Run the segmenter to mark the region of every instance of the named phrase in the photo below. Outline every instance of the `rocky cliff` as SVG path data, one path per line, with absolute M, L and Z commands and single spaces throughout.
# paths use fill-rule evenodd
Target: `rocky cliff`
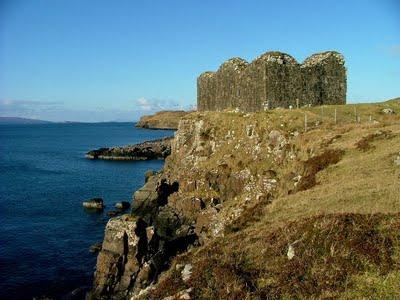
M 163 171 L 149 178 L 144 186 L 134 194 L 132 214 L 110 220 L 106 228 L 102 251 L 98 257 L 93 288 L 88 298 L 141 299 L 242 299 L 248 297 L 255 299 L 317 296 L 342 293 L 342 284 L 363 275 L 369 264 L 372 272 L 385 267 L 388 273 L 396 269 L 388 266 L 400 263 L 394 254 L 400 249 L 400 239 L 392 234 L 386 235 L 390 244 L 374 242 L 383 239 L 387 228 L 400 224 L 397 216 L 367 218 L 362 214 L 400 211 L 397 188 L 392 185 L 400 173 L 396 160 L 400 150 L 400 123 L 397 115 L 385 115 L 380 112 L 383 107 L 400 108 L 400 103 L 395 101 L 381 106 L 360 106 L 357 113 L 370 117 L 363 123 L 355 123 L 351 113 L 354 108 L 345 106 L 335 108 L 341 112 L 340 124 L 335 125 L 332 117 L 333 111 L 325 111 L 322 116 L 319 109 L 297 110 L 281 110 L 248 114 L 224 112 L 191 113 L 181 120 Z M 365 253 L 352 238 L 371 241 L 372 258 Z M 329 281 L 322 279 L 324 264 L 333 270 L 338 270 Z M 308 115 L 306 132 L 304 126 L 304 114 Z M 317 247 L 307 252 L 307 244 Z M 321 285 L 313 289 L 312 281 Z M 289 229 L 283 226 L 295 221 Z M 323 213 L 328 217 L 313 217 Z M 375 172 L 371 173 L 371 166 L 375 166 Z M 346 221 L 354 227 L 348 229 Z M 367 144 L 372 148 L 358 146 Z M 339 213 L 350 213 L 339 217 Z M 357 178 L 351 173 L 357 171 Z

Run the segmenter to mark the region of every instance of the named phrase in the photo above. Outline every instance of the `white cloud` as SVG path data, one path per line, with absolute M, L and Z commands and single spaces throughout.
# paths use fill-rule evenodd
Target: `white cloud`
M 137 121 L 142 115 L 151 113 L 162 110 L 167 110 L 190 109 L 188 105 L 183 105 L 176 101 L 172 100 L 151 99 L 142 97 L 132 102 L 131 101 L 122 105 L 115 104 L 111 107 L 98 106 L 94 107 L 72 107 L 60 102 L 53 102 L 25 100 L 0 99 L 0 116 L 9 117 L 20 117 L 40 119 L 54 121 L 79 121 L 88 122 L 111 121 Z
M 153 106 L 151 102 L 147 99 L 143 97 L 140 98 L 136 100 L 136 104 L 139 109 L 139 110 L 150 111 L 148 110 L 153 110 Z
M 177 101 L 169 99 L 162 99 L 150 98 L 141 97 L 135 101 L 135 110 L 150 111 L 171 110 L 187 110 L 193 107 L 193 105 L 184 105 L 185 101 Z
M 25 105 L 30 106 L 50 106 L 63 104 L 60 102 L 42 101 L 28 100 L 20 100 L 4 99 L 0 99 L 0 106 L 21 106 Z

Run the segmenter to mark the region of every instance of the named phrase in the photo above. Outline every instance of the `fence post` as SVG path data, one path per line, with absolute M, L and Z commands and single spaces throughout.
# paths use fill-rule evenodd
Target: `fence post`
M 336 126 L 337 123 L 337 108 L 335 108 L 334 115 L 334 122 Z
M 307 115 L 305 112 L 304 118 L 304 122 L 305 132 L 307 132 Z
M 354 112 L 355 122 L 357 123 L 358 120 L 357 115 L 357 110 L 355 105 L 354 107 Z

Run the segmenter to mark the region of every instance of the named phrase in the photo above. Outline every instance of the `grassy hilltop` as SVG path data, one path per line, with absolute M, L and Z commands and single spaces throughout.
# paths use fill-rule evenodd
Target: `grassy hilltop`
M 208 208 L 207 199 L 222 198 L 222 206 L 215 215 L 207 221 L 211 229 L 202 246 L 190 250 L 176 257 L 171 266 L 146 297 L 154 299 L 175 295 L 176 299 L 185 292 L 195 299 L 395 299 L 400 297 L 400 97 L 383 103 L 330 106 L 288 110 L 276 110 L 251 114 L 228 112 L 199 112 L 184 116 L 180 129 L 185 137 L 185 146 L 175 145 L 175 152 L 166 163 L 165 172 L 171 172 L 170 177 L 182 178 L 180 182 L 182 190 L 175 198 L 171 195 L 170 203 L 193 196 L 203 199 Z M 228 189 L 236 188 L 240 183 L 231 183 L 229 175 L 247 169 L 245 185 L 235 195 L 230 195 Z M 206 173 L 207 184 L 196 183 L 196 189 L 191 188 L 190 173 L 195 178 L 207 170 L 219 177 L 214 181 Z M 192 264 L 190 280 L 182 280 L 180 265 Z M 202 124 L 196 137 L 190 135 L 192 130 L 184 129 L 185 122 L 189 124 Z M 224 224 L 222 233 L 215 234 L 218 222 Z M 185 157 L 193 156 L 196 160 L 185 163 Z M 384 114 L 383 109 L 392 110 L 398 114 Z M 197 146 L 189 151 L 192 142 Z M 196 159 L 202 156 L 208 159 Z

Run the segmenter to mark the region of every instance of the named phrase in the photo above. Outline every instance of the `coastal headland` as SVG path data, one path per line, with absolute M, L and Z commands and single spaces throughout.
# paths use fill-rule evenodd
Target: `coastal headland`
M 161 159 L 165 159 L 171 152 L 171 145 L 172 137 L 169 137 L 150 141 L 146 141 L 138 144 L 130 145 L 119 147 L 101 148 L 96 150 L 92 150 L 86 153 L 85 157 L 89 159 L 117 160 L 125 160 L 129 161 L 134 160 L 142 160 Z
M 192 112 L 181 119 L 163 170 L 149 177 L 143 187 L 133 194 L 132 213 L 110 219 L 106 227 L 103 247 L 98 256 L 93 287 L 87 298 L 94 299 L 264 299 L 324 297 L 347 299 L 364 298 L 382 299 L 399 296 L 400 280 L 399 263 L 400 239 L 397 233 L 400 222 L 399 184 L 400 172 L 400 97 L 386 102 L 371 104 L 317 106 L 298 109 L 279 109 L 249 113 L 237 111 L 211 112 Z

